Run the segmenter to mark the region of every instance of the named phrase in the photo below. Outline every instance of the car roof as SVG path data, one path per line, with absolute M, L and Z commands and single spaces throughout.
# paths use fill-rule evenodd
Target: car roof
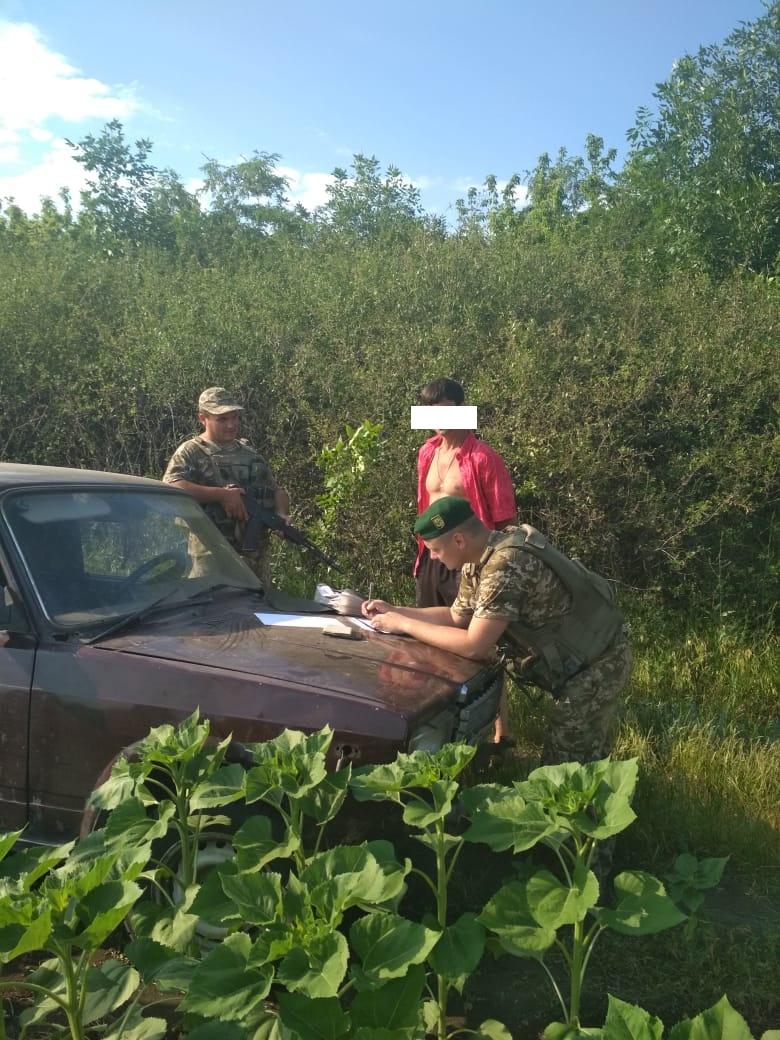
M 13 488 L 39 486 L 77 486 L 91 485 L 98 486 L 141 487 L 176 490 L 158 480 L 148 478 L 108 472 L 61 467 L 30 465 L 15 463 L 0 463 L 0 492 Z

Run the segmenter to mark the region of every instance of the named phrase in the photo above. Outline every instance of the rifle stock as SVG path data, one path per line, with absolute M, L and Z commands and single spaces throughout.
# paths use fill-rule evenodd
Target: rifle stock
M 261 505 L 254 494 L 248 490 L 245 496 L 245 506 L 249 518 L 244 531 L 243 552 L 253 552 L 257 550 L 260 532 L 264 527 L 276 531 L 286 540 L 306 550 L 335 571 L 341 572 L 341 569 L 335 560 L 325 554 L 304 532 L 288 523 L 277 513 Z

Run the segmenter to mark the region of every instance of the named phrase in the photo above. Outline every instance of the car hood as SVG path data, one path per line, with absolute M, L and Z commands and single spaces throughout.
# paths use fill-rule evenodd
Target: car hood
M 361 630 L 359 640 L 336 639 L 323 633 L 323 627 L 339 620 L 334 614 L 321 615 L 322 628 L 288 628 L 260 624 L 252 607 L 210 604 L 207 608 L 189 609 L 145 623 L 139 628 L 94 642 L 95 648 L 193 665 L 321 690 L 390 708 L 410 719 L 429 712 L 432 706 L 448 697 L 481 668 L 477 663 L 406 638 Z

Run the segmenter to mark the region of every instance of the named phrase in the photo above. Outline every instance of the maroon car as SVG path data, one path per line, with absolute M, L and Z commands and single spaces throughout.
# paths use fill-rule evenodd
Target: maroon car
M 264 589 L 191 497 L 158 481 L 99 472 L 0 463 L 0 831 L 27 826 L 27 840 L 56 843 L 76 835 L 86 799 L 104 768 L 116 755 L 162 722 L 178 723 L 198 706 L 219 738 L 232 733 L 237 741 L 261 741 L 289 728 L 315 731 L 328 722 L 335 731 L 335 755 L 357 763 L 387 761 L 400 750 L 434 749 L 453 739 L 476 743 L 488 734 L 497 712 L 502 677 L 495 670 L 408 639 L 358 629 L 357 639 L 334 638 L 325 631 L 336 615 L 309 619 L 310 627 L 284 627 L 259 620 L 257 613 L 312 615 L 323 608 Z

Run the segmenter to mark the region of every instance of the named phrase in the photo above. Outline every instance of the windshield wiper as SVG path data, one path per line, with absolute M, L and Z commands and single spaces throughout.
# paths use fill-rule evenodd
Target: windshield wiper
M 208 585 L 193 592 L 191 596 L 182 602 L 191 602 L 199 596 L 206 595 L 217 592 L 230 590 L 248 592 L 256 594 L 264 595 L 265 591 L 262 586 L 257 587 L 220 582 Z
M 118 632 L 144 619 L 159 607 L 164 605 L 174 594 L 181 590 L 176 587 L 145 606 L 122 616 L 102 630 L 86 639 L 86 643 L 94 643 L 101 639 Z M 193 605 L 191 601 L 186 600 L 167 604 L 171 606 Z
M 87 643 L 91 644 L 125 629 L 143 620 L 151 614 L 158 608 L 166 605 L 170 607 L 179 606 L 191 607 L 212 601 L 211 593 L 229 589 L 251 592 L 263 592 L 262 588 L 256 589 L 241 585 L 235 585 L 227 583 L 215 583 L 193 592 L 191 596 L 177 601 L 168 602 L 173 595 L 181 591 L 178 586 L 170 590 L 146 606 L 122 616 L 102 630 L 86 639 Z

